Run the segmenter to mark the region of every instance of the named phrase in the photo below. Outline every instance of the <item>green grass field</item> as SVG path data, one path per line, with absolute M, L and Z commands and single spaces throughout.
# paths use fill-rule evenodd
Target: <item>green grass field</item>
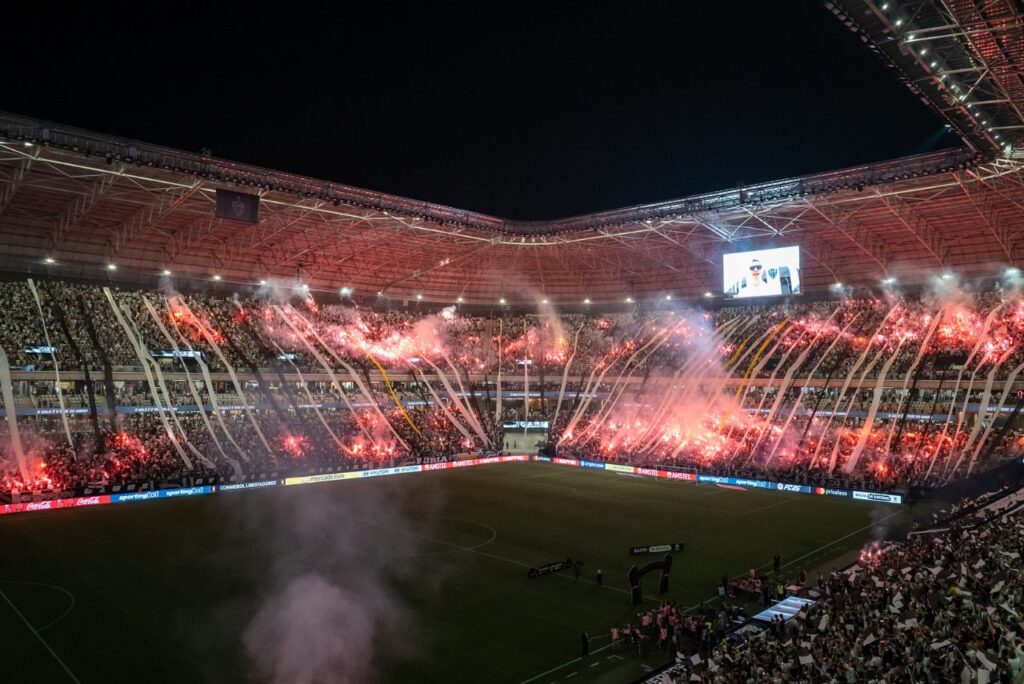
M 376 642 L 375 680 L 394 682 L 624 682 L 643 674 L 636 657 L 610 658 L 607 648 L 579 664 L 579 633 L 586 628 L 593 637 L 595 650 L 607 644 L 608 628 L 632 616 L 625 579 L 632 545 L 684 541 L 687 549 L 676 556 L 668 597 L 688 607 L 712 596 L 723 571 L 736 576 L 781 554 L 785 572 L 821 567 L 871 537 L 873 518 L 902 519 L 901 509 L 826 497 L 726 489 L 529 463 L 233 493 L 215 496 L 0 517 L 0 541 L 5 551 L 0 586 L 0 682 L 135 681 L 230 682 L 251 680 L 252 670 L 241 637 L 266 594 L 289 578 L 311 570 L 360 596 L 364 582 L 380 582 L 404 609 L 389 607 Z M 568 557 L 583 559 L 583 579 L 578 583 L 568 574 L 527 579 L 527 568 Z M 644 594 L 656 598 L 656 577 L 645 577 Z M 351 644 L 355 635 L 340 629 L 335 639 Z M 603 569 L 604 588 L 593 584 L 596 569 Z

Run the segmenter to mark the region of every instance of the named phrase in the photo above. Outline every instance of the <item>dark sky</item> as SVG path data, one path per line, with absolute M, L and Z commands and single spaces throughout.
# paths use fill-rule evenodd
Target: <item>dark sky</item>
M 666 199 L 770 179 L 843 167 L 957 144 L 956 138 L 942 134 L 942 121 L 908 92 L 873 54 L 819 3 L 809 0 L 735 2 L 598 2 L 425 3 L 413 10 L 397 2 L 335 3 L 337 9 L 308 11 L 292 3 L 251 4 L 238 11 L 178 3 L 140 4 L 140 14 L 98 15 L 92 2 L 80 14 L 5 13 L 5 43 L 0 109 L 194 151 L 207 146 L 221 157 L 516 219 L 552 218 Z

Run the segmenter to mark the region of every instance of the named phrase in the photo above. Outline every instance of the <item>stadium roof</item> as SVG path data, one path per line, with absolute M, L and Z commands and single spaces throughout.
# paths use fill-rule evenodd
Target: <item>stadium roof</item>
M 181 280 L 208 282 L 216 276 L 226 286 L 248 286 L 270 278 L 298 279 L 314 290 L 333 292 L 347 286 L 365 301 L 448 303 L 530 305 L 545 297 L 562 308 L 691 297 L 722 291 L 722 253 L 795 244 L 802 248 L 804 291 L 825 291 L 834 283 L 874 286 L 887 277 L 915 283 L 948 271 L 966 277 L 991 277 L 1024 259 L 1024 155 L 1020 154 L 1024 122 L 1024 57 L 1021 15 L 1012 0 L 993 0 L 980 7 L 966 0 L 873 3 L 868 0 L 842 0 L 831 4 L 834 12 L 897 69 L 903 79 L 966 140 L 963 148 L 623 209 L 548 221 L 513 221 L 0 113 L 0 270 L 154 284 L 165 269 Z M 260 194 L 260 220 L 256 226 L 216 218 L 213 209 L 218 188 Z

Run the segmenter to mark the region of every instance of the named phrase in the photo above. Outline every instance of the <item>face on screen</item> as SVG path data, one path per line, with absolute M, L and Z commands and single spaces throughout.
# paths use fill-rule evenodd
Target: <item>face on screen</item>
M 800 286 L 800 270 L 799 247 L 790 247 L 732 253 L 723 255 L 723 272 L 724 276 L 723 293 L 736 298 L 785 295 L 798 293 Z

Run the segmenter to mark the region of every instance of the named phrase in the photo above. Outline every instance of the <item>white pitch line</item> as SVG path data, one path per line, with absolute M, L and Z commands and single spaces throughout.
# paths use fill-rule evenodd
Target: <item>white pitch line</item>
M 529 569 L 535 567 L 524 562 L 499 556 L 478 550 L 476 547 L 467 547 L 431 537 L 421 533 L 383 525 L 374 521 L 366 521 L 376 526 L 394 531 L 404 532 L 416 536 L 463 551 L 497 560 Z M 632 592 L 605 584 L 598 585 L 594 582 L 586 579 L 577 580 L 571 576 L 556 572 L 552 574 L 563 579 L 579 582 L 629 595 Z M 644 600 L 658 602 L 662 599 L 646 596 L 641 596 Z M 483 525 L 477 521 L 471 521 Z
M 578 657 L 574 659 L 524 681 L 519 684 L 527 684 L 543 677 L 548 674 L 555 672 L 582 660 L 582 657 Z M 611 647 L 611 643 L 590 652 L 590 655 L 593 655 Z
M 0 589 L 0 595 L 17 615 L 32 632 L 39 641 L 60 665 L 75 684 L 81 684 L 81 682 L 74 674 L 48 643 L 3 591 Z
M 76 600 L 74 596 L 70 591 L 63 587 L 51 584 L 31 581 L 11 580 L 1 580 L 0 584 L 16 584 L 38 586 L 49 588 L 65 594 L 70 599 L 70 603 L 68 607 L 65 611 L 45 625 L 37 629 L 41 632 L 59 622 L 68 615 L 69 615 L 76 605 Z

